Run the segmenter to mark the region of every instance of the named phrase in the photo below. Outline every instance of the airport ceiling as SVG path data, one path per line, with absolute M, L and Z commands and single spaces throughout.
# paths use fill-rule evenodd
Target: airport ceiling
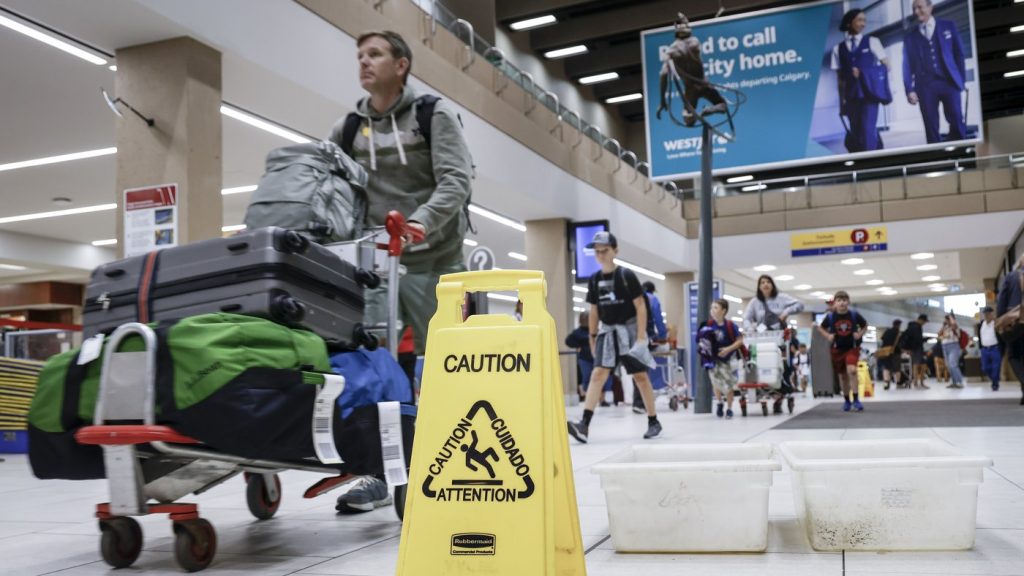
M 608 72 L 618 72 L 618 80 L 593 85 L 595 98 L 602 99 L 642 91 L 640 31 L 671 25 L 677 11 L 683 10 L 692 22 L 712 18 L 722 9 L 722 16 L 809 2 L 766 0 L 581 0 L 496 0 L 496 19 L 503 26 L 528 18 L 552 13 L 558 23 L 521 33 L 528 34 L 531 49 L 542 59 L 544 52 L 573 45 L 586 44 L 588 53 L 566 58 L 563 62 L 565 77 L 576 81 L 581 77 Z M 1013 0 L 973 0 L 981 77 L 983 114 L 986 119 L 1021 113 L 1024 108 L 1024 83 L 1019 78 L 1005 79 L 1003 73 L 1020 68 L 1020 63 L 1006 57 L 1007 51 L 1021 48 L 1024 37 L 1009 33 L 1009 27 L 1024 24 L 1024 4 Z M 644 118 L 643 101 L 633 101 L 616 105 L 621 116 L 631 122 L 642 122 Z

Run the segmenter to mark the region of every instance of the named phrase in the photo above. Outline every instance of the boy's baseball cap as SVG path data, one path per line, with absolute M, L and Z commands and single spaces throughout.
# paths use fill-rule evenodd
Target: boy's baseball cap
M 614 235 L 606 231 L 600 231 L 595 234 L 592 241 L 586 245 L 586 248 L 590 249 L 599 244 L 602 245 L 607 245 L 613 248 L 617 248 L 617 240 Z

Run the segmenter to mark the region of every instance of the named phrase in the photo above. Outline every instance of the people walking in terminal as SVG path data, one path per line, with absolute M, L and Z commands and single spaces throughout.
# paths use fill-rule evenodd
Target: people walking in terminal
M 884 389 L 889 390 L 900 371 L 900 361 L 901 355 L 899 345 L 902 335 L 901 331 L 902 319 L 895 319 L 892 323 L 891 327 L 885 330 L 881 337 L 880 347 L 876 353 L 876 357 L 883 368 L 883 373 Z
M 584 311 L 579 314 L 577 328 L 566 337 L 565 344 L 577 352 L 577 364 L 581 380 L 578 390 L 580 401 L 584 401 L 594 366 L 589 337 L 589 312 Z M 599 405 L 604 406 L 609 405 L 605 399 L 603 389 Z M 611 387 L 611 377 L 606 381 L 604 388 Z
M 589 341 L 594 359 L 594 368 L 587 393 L 582 420 L 568 423 L 569 434 L 582 443 L 588 442 L 589 427 L 600 398 L 602 385 L 611 371 L 622 364 L 639 389 L 648 417 L 648 428 L 644 436 L 645 440 L 660 435 L 662 427 L 657 418 L 653 390 L 647 372 L 653 365 L 653 358 L 647 348 L 648 338 L 644 327 L 647 322 L 647 310 L 642 287 L 633 271 L 616 265 L 614 261 L 618 253 L 617 240 L 613 234 L 603 231 L 597 233 L 586 248 L 593 249 L 601 269 L 589 279 L 586 300 L 590 305 Z
M 811 369 L 809 352 L 806 344 L 800 343 L 797 353 L 794 355 L 793 363 L 799 390 L 805 393 L 809 384 Z
M 933 373 L 937 383 L 950 382 L 950 375 L 947 363 L 945 359 L 945 354 L 941 340 L 936 340 L 929 353 L 934 368 Z
M 905 32 L 903 47 L 903 81 L 909 105 L 920 105 L 927 143 L 941 142 L 939 115 L 939 105 L 942 105 L 945 118 L 949 125 L 948 141 L 965 139 L 967 131 L 962 111 L 961 94 L 965 89 L 966 75 L 965 55 L 960 36 L 955 23 L 948 20 L 934 18 L 932 0 L 913 0 L 912 8 L 917 21 Z
M 943 356 L 951 377 L 951 383 L 947 388 L 959 389 L 963 387 L 963 377 L 960 367 L 961 347 L 960 343 L 961 339 L 961 330 L 957 323 L 955 315 L 948 313 L 945 317 L 943 326 L 939 333 L 938 338 L 942 345 Z
M 646 280 L 642 286 L 649 305 L 649 314 L 647 324 L 647 330 L 648 338 L 654 343 L 665 342 L 668 334 L 664 321 L 660 301 L 656 294 L 656 289 L 654 283 Z M 634 381 L 633 390 L 633 412 L 644 414 L 645 410 L 642 398 Z M 661 371 L 660 367 L 649 370 L 648 374 L 652 382 L 657 382 L 656 378 L 660 377 L 655 371 Z
M 910 355 L 911 359 L 912 372 L 911 377 L 912 384 L 915 389 L 926 389 L 930 388 L 925 384 L 925 379 L 927 375 L 927 365 L 924 350 L 924 344 L 925 344 L 922 327 L 928 320 L 927 314 L 920 314 L 915 322 L 910 323 L 904 334 L 902 341 L 903 349 Z
M 469 220 L 463 209 L 470 195 L 472 162 L 456 112 L 442 100 L 429 99 L 434 112 L 422 123 L 416 112 L 429 101 L 419 96 L 407 83 L 413 56 L 407 43 L 394 31 L 363 33 L 357 40 L 360 85 L 370 94 L 357 103 L 356 112 L 337 121 L 329 138 L 368 170 L 367 198 L 368 206 L 367 226 L 383 226 L 389 210 L 398 210 L 406 217 L 409 226 L 425 234 L 423 242 L 411 244 L 412 237 L 402 238 L 407 244 L 400 261 L 407 271 L 399 286 L 399 315 L 404 325 L 412 326 L 416 355 L 424 353 L 429 320 L 437 308 L 436 287 L 440 275 L 464 271 L 462 247 Z M 338 498 L 338 512 L 363 512 L 389 504 L 391 498 L 383 479 L 367 476 L 358 479 L 350 490 Z M 383 324 L 387 318 L 386 286 L 367 291 L 364 320 L 369 325 Z M 424 123 L 429 124 L 429 140 L 423 132 Z
M 997 298 L 996 317 L 1000 317 L 1016 306 L 1020 306 L 1022 301 L 1022 292 L 1024 288 L 1022 284 L 1022 273 L 1024 273 L 1024 256 L 1021 256 L 1012 271 L 1005 276 Z M 1024 405 L 1024 338 L 1019 338 L 1006 344 L 1006 354 L 1009 366 L 1020 383 L 1022 392 L 1021 405 Z
M 707 326 L 713 329 L 716 344 L 714 357 L 710 359 L 710 368 L 706 362 L 703 366 L 707 371 L 717 402 L 716 414 L 719 418 L 723 417 L 723 408 L 725 408 L 724 417 L 730 420 L 733 416 L 732 406 L 735 389 L 738 381 L 736 370 L 732 368 L 731 361 L 735 354 L 743 345 L 743 336 L 734 323 L 726 318 L 729 307 L 728 302 L 723 299 L 718 299 L 713 302 L 710 309 L 711 318 L 708 322 Z
M 768 275 L 761 275 L 758 279 L 755 299 L 750 301 L 744 313 L 744 331 L 784 330 L 787 326 L 788 317 L 803 311 L 804 306 L 802 302 L 786 294 L 779 292 L 773 279 Z M 778 414 L 782 412 L 781 404 L 784 396 L 792 392 L 792 387 L 784 379 L 783 384 L 773 404 L 773 412 Z M 783 358 L 788 357 L 785 346 L 781 351 Z M 789 370 L 784 368 L 787 374 Z
M 826 315 L 819 327 L 821 334 L 827 338 L 831 344 L 831 354 L 833 371 L 841 386 L 844 398 L 843 411 L 847 412 L 852 409 L 863 412 L 863 406 L 859 400 L 857 366 L 860 358 L 860 344 L 867 327 L 867 322 L 863 317 L 850 307 L 850 298 L 847 292 L 839 291 L 834 296 L 834 309 Z
M 874 77 L 869 77 L 866 71 L 880 65 L 888 67 L 888 61 L 881 42 L 878 38 L 863 33 L 867 23 L 865 10 L 852 8 L 844 14 L 838 29 L 844 33 L 843 40 L 833 48 L 831 58 L 831 69 L 836 71 L 840 104 L 840 114 L 848 118 L 850 137 L 847 142 L 848 152 L 855 152 L 877 150 L 883 147 L 878 134 L 877 124 L 879 108 L 879 102 L 868 83 L 874 81 Z
M 995 329 L 995 311 L 991 306 L 985 306 L 982 311 L 982 320 L 977 326 L 977 336 L 979 341 L 982 373 L 990 379 L 992 391 L 998 391 L 1000 386 L 1000 376 L 1004 344 Z

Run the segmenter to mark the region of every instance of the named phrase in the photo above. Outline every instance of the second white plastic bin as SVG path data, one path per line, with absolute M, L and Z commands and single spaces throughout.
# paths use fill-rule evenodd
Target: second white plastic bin
M 768 497 L 773 471 L 780 470 L 782 465 L 774 458 L 773 448 L 766 444 L 637 445 L 594 466 L 592 471 L 600 476 L 607 503 L 612 544 L 618 552 L 700 552 L 723 551 L 748 552 L 764 551 L 767 546 L 768 520 Z
M 797 511 L 813 548 L 819 550 L 959 550 L 972 548 L 975 536 L 978 486 L 982 482 L 984 468 L 992 465 L 992 459 L 964 455 L 947 443 L 934 439 L 810 442 L 785 442 L 779 448 L 792 470 L 792 484 Z

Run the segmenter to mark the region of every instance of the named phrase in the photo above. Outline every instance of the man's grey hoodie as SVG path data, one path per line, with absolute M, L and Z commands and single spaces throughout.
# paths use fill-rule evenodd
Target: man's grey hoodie
M 419 94 L 406 85 L 401 96 L 392 107 L 381 113 L 371 109 L 368 97 L 357 102 L 357 113 L 363 120 L 353 142 L 352 157 L 368 171 L 368 206 L 367 226 L 384 226 L 387 211 L 398 210 L 410 221 L 421 223 L 428 232 L 424 242 L 406 248 L 401 260 L 410 272 L 422 272 L 460 260 L 462 256 L 462 242 L 469 224 L 463 208 L 471 193 L 472 161 L 456 112 L 442 99 L 436 103 L 431 122 L 431 141 L 429 145 L 421 134 L 415 116 L 414 103 Z M 334 125 L 330 140 L 341 146 L 344 117 Z

